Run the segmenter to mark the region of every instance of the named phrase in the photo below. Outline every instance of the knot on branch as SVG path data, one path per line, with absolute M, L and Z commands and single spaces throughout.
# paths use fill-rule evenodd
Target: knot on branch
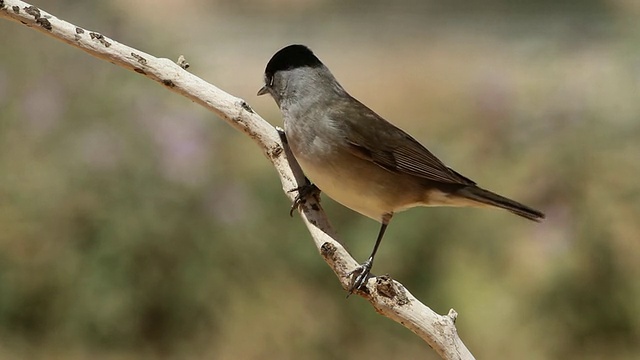
M 326 242 L 321 245 L 320 251 L 321 249 L 321 254 L 324 258 L 329 260 L 333 260 L 334 256 L 335 253 L 337 249 L 335 245 L 329 242 Z
M 404 288 L 397 283 L 387 274 L 376 277 L 376 289 L 379 294 L 394 301 L 396 305 L 401 306 L 407 305 L 410 302 L 407 296 Z
M 456 322 L 458 315 L 458 314 L 453 308 L 451 309 L 450 309 L 447 315 L 453 322 L 454 323 Z

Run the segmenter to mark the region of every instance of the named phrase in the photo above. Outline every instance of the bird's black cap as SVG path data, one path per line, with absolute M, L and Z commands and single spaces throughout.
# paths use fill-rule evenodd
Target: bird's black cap
M 280 50 L 275 54 L 273 56 L 268 63 L 265 70 L 265 74 L 269 79 L 278 71 L 288 70 L 303 67 L 317 67 L 322 66 L 322 64 L 309 48 L 303 45 L 290 45 Z

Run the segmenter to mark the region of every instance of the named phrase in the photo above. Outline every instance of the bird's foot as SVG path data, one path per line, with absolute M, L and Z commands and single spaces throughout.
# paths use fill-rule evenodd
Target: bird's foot
M 370 257 L 369 259 L 352 271 L 346 275 L 352 278 L 352 282 L 350 287 L 348 290 L 349 294 L 346 296 L 348 297 L 356 291 L 360 289 L 366 282 L 370 274 L 372 266 L 372 260 Z
M 319 194 L 320 196 L 321 191 L 315 184 L 311 183 L 307 180 L 306 184 L 293 189 L 288 192 L 293 192 L 297 191 L 298 193 L 294 200 L 290 210 L 290 216 L 292 217 L 294 211 L 300 207 L 300 205 L 304 203 L 309 196 L 314 196 L 318 202 L 320 199 Z

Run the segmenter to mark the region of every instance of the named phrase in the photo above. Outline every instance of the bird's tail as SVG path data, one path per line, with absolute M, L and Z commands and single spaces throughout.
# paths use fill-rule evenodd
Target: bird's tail
M 457 191 L 457 194 L 475 202 L 500 208 L 510 211 L 512 213 L 528 219 L 539 222 L 546 217 L 541 211 L 539 211 L 512 200 L 476 186 L 468 186 Z

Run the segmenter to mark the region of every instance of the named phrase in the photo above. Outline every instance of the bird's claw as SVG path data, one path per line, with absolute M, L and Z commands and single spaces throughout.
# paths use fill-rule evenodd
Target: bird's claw
M 295 198 L 290 209 L 290 216 L 293 217 L 293 212 L 299 208 L 301 204 L 303 204 L 309 196 L 314 196 L 319 202 L 320 189 L 314 184 L 307 182 L 306 184 L 293 189 L 288 192 L 292 192 L 297 191 L 298 193 Z
M 347 298 L 351 295 L 357 290 L 358 290 L 365 284 L 367 280 L 370 275 L 370 273 L 372 266 L 372 261 L 373 260 L 369 259 L 357 267 L 352 271 L 347 274 L 348 277 L 352 277 L 352 282 L 350 288 L 348 289 L 348 293 Z

